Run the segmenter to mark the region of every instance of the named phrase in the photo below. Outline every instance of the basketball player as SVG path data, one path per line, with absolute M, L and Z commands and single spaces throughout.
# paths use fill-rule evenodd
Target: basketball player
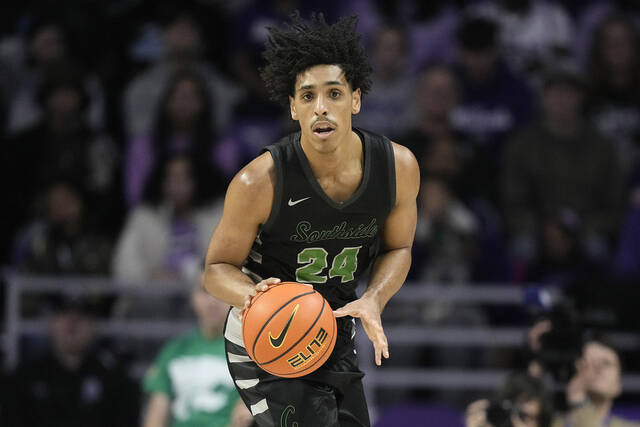
M 212 295 L 233 306 L 228 316 L 225 331 L 228 366 L 242 398 L 259 426 L 369 426 L 370 422 L 354 348 L 354 317 L 358 317 L 374 346 L 376 364 L 390 355 L 380 316 L 385 304 L 402 285 L 410 266 L 410 254 L 416 222 L 416 198 L 419 186 L 418 164 L 410 151 L 382 136 L 351 126 L 352 115 L 359 112 L 363 96 L 371 87 L 371 70 L 355 29 L 357 18 L 344 18 L 329 26 L 321 15 L 306 21 L 294 14 L 292 23 L 282 29 L 270 28 L 265 55 L 267 63 L 261 74 L 273 97 L 287 103 L 293 120 L 298 121 L 301 129 L 270 146 L 236 175 L 228 187 L 222 219 L 212 235 L 206 259 L 205 287 Z M 338 335 L 334 351 L 326 363 L 314 373 L 295 379 L 285 379 L 268 374 L 249 359 L 242 340 L 240 314 L 249 304 L 252 297 L 281 280 L 310 284 L 328 300 L 338 320 Z M 359 299 L 355 292 L 357 280 L 371 267 L 367 289 Z

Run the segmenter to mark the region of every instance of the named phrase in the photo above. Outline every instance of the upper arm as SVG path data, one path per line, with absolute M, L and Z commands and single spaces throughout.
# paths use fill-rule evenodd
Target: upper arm
M 221 263 L 230 264 L 240 268 L 247 256 L 258 232 L 260 225 L 265 223 L 270 214 L 273 200 L 275 177 L 272 156 L 268 153 L 264 153 L 250 163 L 235 176 L 229 186 L 225 199 L 222 217 L 211 237 L 206 258 L 206 265 Z
M 396 202 L 385 222 L 383 232 L 383 241 L 384 249 L 388 250 L 402 248 L 410 248 L 413 242 L 417 219 L 417 205 L 416 201 L 419 189 L 420 179 L 419 167 L 417 161 L 411 151 L 405 147 L 396 143 L 392 143 L 395 158 L 396 190 Z
M 164 427 L 168 425 L 171 401 L 168 395 L 161 393 L 153 393 L 149 400 L 144 418 L 143 425 L 145 427 Z

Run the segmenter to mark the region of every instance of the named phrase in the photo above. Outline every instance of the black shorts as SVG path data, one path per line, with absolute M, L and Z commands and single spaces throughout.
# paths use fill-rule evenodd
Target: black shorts
M 272 375 L 263 370 L 250 360 L 244 347 L 225 339 L 228 367 L 237 389 L 246 406 L 251 410 L 256 424 L 260 427 L 370 427 L 368 410 L 361 380 L 364 374 L 359 370 L 351 331 L 354 323 L 349 319 L 340 318 L 339 322 L 337 343 L 332 354 L 325 364 L 313 373 L 299 378 L 283 378 Z

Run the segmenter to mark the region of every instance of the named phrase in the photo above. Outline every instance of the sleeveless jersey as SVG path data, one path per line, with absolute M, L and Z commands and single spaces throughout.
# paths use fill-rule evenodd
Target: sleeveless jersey
M 261 227 L 243 268 L 244 272 L 257 281 L 270 277 L 277 277 L 284 281 L 293 281 L 310 284 L 327 299 L 332 308 L 336 309 L 355 299 L 358 279 L 367 271 L 379 250 L 381 232 L 386 219 L 395 204 L 395 171 L 393 150 L 390 141 L 385 137 L 354 128 L 363 143 L 363 173 L 360 184 L 352 196 L 340 203 L 333 200 L 325 193 L 314 175 L 300 143 L 300 132 L 294 133 L 267 147 L 274 161 L 275 175 L 275 187 L 272 208 L 269 218 Z

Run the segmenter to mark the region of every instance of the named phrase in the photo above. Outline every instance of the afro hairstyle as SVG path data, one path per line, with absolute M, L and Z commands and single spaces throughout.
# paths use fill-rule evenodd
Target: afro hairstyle
M 298 12 L 291 14 L 291 21 L 282 28 L 268 27 L 269 34 L 263 55 L 267 65 L 259 71 L 273 100 L 287 106 L 289 96 L 293 96 L 296 79 L 299 74 L 316 65 L 338 65 L 344 73 L 347 81 L 353 90 L 360 89 L 363 96 L 370 90 L 372 83 L 371 77 L 372 69 L 368 61 L 358 33 L 355 30 L 357 23 L 357 16 L 342 17 L 334 25 L 328 25 L 322 13 L 311 14 L 310 20 L 303 20 Z

